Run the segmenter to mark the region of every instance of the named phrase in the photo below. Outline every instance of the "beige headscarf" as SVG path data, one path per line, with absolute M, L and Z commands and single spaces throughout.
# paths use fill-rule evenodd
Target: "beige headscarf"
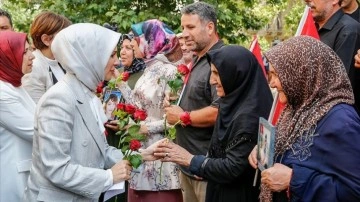
M 332 49 L 320 41 L 308 36 L 298 36 L 285 41 L 269 50 L 265 55 L 269 62 L 276 71 L 278 75 L 288 102 L 278 122 L 276 135 L 275 150 L 275 157 L 282 155 L 286 150 L 290 149 L 293 143 L 305 132 L 315 128 L 317 124 L 328 112 L 332 107 L 340 103 L 354 104 L 354 98 L 352 88 L 343 64 L 340 59 Z M 270 193 L 262 190 L 261 197 L 262 201 L 270 201 L 271 197 Z
M 104 80 L 104 71 L 111 55 L 120 38 L 120 34 L 95 24 L 87 23 L 81 23 L 77 24 L 74 24 L 60 31 L 54 39 L 51 48 L 57 61 L 61 63 L 67 73 L 73 74 L 88 88 L 92 91 L 96 90 L 98 83 Z

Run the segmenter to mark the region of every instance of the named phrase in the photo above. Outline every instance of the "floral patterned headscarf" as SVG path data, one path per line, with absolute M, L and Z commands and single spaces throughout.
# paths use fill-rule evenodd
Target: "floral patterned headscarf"
M 154 57 L 158 54 L 166 54 L 171 52 L 178 43 L 178 39 L 173 31 L 164 23 L 159 20 L 155 19 L 151 19 L 143 22 L 131 25 L 131 28 L 139 45 L 139 49 L 143 54 L 145 59 L 149 59 Z
M 340 59 L 332 49 L 320 41 L 308 36 L 298 36 L 290 39 L 270 49 L 265 55 L 269 62 L 276 71 L 288 101 L 287 105 L 282 114 L 278 122 L 275 146 L 275 156 L 279 156 L 292 147 L 297 138 L 316 127 L 317 123 L 325 116 L 332 107 L 340 103 L 354 104 L 354 97 L 350 82 L 346 73 L 345 67 Z

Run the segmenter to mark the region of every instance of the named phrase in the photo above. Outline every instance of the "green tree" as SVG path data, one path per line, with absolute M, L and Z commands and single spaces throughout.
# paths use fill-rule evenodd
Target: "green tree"
M 131 24 L 137 23 L 149 19 L 158 18 L 167 24 L 177 32 L 181 32 L 180 21 L 180 11 L 184 6 L 193 2 L 193 0 L 135 0 L 131 1 L 127 0 L 25 0 L 8 0 L 3 6 L 13 15 L 15 27 L 20 31 L 28 32 L 31 21 L 36 14 L 42 10 L 50 10 L 68 17 L 73 23 L 84 22 L 96 23 L 101 25 L 106 22 L 118 26 L 119 32 L 126 33 L 130 31 Z M 214 5 L 218 14 L 218 29 L 220 37 L 227 43 L 240 44 L 248 45 L 252 35 L 265 28 L 277 16 L 288 9 L 288 3 L 293 1 L 287 0 L 204 0 Z M 284 20 L 290 25 L 285 27 L 287 35 L 291 36 L 292 32 L 295 32 L 294 28 L 298 23 L 298 18 L 302 11 L 298 5 L 295 10 L 288 15 Z

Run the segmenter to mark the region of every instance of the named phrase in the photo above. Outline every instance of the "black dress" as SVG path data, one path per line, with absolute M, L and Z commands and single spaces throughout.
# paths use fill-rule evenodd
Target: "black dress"
M 190 164 L 190 171 L 208 180 L 206 196 L 206 202 L 249 202 L 258 201 L 259 191 L 259 182 L 255 188 L 252 183 L 256 172 L 250 165 L 248 161 L 248 157 L 254 147 L 257 143 L 259 117 L 267 118 L 271 109 L 272 101 L 272 96 L 263 72 L 254 55 L 245 48 L 239 46 L 231 45 L 212 51 L 207 54 L 209 60 L 217 70 L 225 95 L 220 98 L 218 115 L 211 141 L 208 156 L 195 155 Z

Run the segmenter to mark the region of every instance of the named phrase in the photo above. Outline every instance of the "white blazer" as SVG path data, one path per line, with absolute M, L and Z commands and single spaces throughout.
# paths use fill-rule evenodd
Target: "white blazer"
M 33 136 L 34 116 L 35 104 L 25 90 L 21 87 L 15 87 L 9 83 L 0 80 L 0 201 L 21 201 L 29 174 L 31 163 L 32 142 Z
M 27 188 L 25 192 L 25 196 L 24 201 L 50 201 L 54 202 L 61 201 L 97 201 L 101 193 L 104 189 L 109 178 L 105 169 L 109 169 L 123 157 L 121 151 L 107 144 L 103 131 L 100 130 L 95 117 L 91 110 L 88 97 L 84 91 L 81 82 L 72 74 L 66 74 L 64 78 L 46 92 L 40 100 L 36 109 L 33 151 L 33 161 Z
M 41 97 L 49 88 L 53 86 L 54 82 L 53 74 L 51 73 L 50 69 L 50 65 L 54 68 L 60 68 L 57 61 L 48 59 L 42 54 L 40 50 L 35 50 L 33 53 L 35 57 L 33 61 L 33 65 L 32 72 L 23 76 L 22 79 L 22 85 L 29 94 L 32 99 L 33 99 L 35 103 L 37 103 Z

